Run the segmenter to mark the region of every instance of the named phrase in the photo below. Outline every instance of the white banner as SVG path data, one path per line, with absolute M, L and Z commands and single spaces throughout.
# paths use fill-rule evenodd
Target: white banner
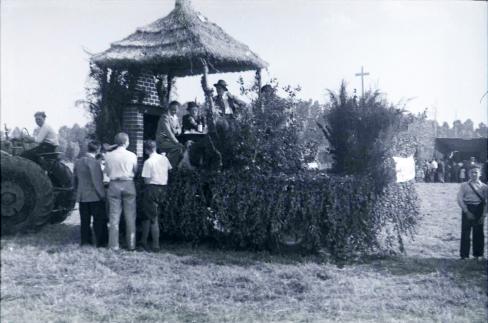
M 400 157 L 393 157 L 394 161 L 395 161 L 396 175 L 397 183 L 404 182 L 415 179 L 415 162 L 413 156 L 410 156 L 406 158 Z

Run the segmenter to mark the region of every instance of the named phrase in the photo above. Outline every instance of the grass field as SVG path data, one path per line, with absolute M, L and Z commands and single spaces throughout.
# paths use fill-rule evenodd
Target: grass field
M 406 256 L 376 257 L 338 267 L 319 257 L 281 256 L 259 253 L 220 251 L 181 245 L 163 245 L 160 253 L 151 253 L 102 250 L 78 247 L 79 231 L 78 216 L 75 212 L 65 223 L 46 227 L 40 233 L 1 239 L 1 322 L 236 322 L 485 322 L 487 317 L 486 262 L 458 260 L 460 214 L 455 199 L 458 184 L 418 184 L 417 188 L 422 200 L 421 210 L 424 216 L 415 239 L 406 243 Z

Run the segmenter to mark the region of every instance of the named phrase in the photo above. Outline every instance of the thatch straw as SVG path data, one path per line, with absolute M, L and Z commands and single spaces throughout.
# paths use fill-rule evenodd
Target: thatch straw
M 133 66 L 138 66 L 165 74 L 170 74 L 176 76 L 189 76 L 203 73 L 202 58 L 208 62 L 210 73 L 233 72 L 255 70 L 266 67 L 268 64 L 251 51 L 248 46 L 237 41 L 227 34 L 220 28 L 190 6 L 189 1 L 181 0 L 176 0 L 175 9 L 166 16 L 146 26 L 137 29 L 135 33 L 120 41 L 112 43 L 110 49 L 92 57 L 92 61 L 102 67 L 114 67 L 121 68 Z

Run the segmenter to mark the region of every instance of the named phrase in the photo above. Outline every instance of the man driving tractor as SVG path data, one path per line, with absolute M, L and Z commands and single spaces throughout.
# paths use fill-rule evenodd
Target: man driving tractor
M 39 144 L 38 146 L 32 149 L 24 151 L 21 156 L 29 159 L 39 164 L 39 155 L 45 153 L 54 153 L 59 145 L 58 136 L 52 127 L 45 122 L 46 118 L 46 114 L 41 111 L 34 113 L 35 121 L 38 126 L 34 131 L 34 136 L 24 136 L 24 140 L 28 142 L 35 142 Z

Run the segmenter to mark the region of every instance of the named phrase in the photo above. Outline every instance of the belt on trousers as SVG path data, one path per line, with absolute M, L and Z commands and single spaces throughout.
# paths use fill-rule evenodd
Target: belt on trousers
M 131 181 L 134 179 L 130 178 L 116 178 L 114 179 L 110 179 L 111 183 L 113 181 Z

